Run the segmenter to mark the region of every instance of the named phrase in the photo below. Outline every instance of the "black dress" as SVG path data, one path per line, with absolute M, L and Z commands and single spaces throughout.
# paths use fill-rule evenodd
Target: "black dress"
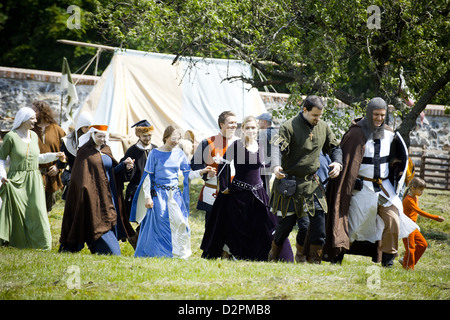
M 205 231 L 201 246 L 203 258 L 216 258 L 221 257 L 224 245 L 227 245 L 234 258 L 241 259 L 263 261 L 267 260 L 273 238 L 272 233 L 276 224 L 276 217 L 270 213 L 269 200 L 261 179 L 260 169 L 263 164 L 263 151 L 261 147 L 254 153 L 247 150 L 240 140 L 236 140 L 227 150 L 224 156 L 226 163 L 219 165 L 218 170 L 220 191 L 214 203 Z M 283 246 L 284 249 L 280 257 L 287 261 L 293 261 L 293 253 L 289 243 Z M 236 176 L 230 177 L 230 163 L 233 159 Z M 229 194 L 221 193 L 228 188 Z

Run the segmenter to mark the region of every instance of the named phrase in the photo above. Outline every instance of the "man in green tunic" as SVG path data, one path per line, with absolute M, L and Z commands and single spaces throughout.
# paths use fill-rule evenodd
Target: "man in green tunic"
M 325 215 L 327 208 L 324 189 L 322 183 L 315 174 L 320 166 L 319 158 L 321 150 L 325 153 L 329 154 L 332 162 L 329 166 L 329 177 L 333 179 L 338 176 L 342 168 L 342 154 L 339 144 L 330 128 L 321 118 L 324 106 L 322 99 L 316 96 L 308 96 L 303 103 L 303 112 L 281 125 L 279 133 L 274 142 L 279 145 L 281 154 L 281 163 L 274 168 L 275 179 L 271 196 L 272 212 L 278 216 L 278 221 L 269 255 L 269 261 L 277 261 L 284 241 L 289 235 L 298 218 L 308 214 L 310 219 L 309 231 L 309 248 L 304 248 L 297 243 L 296 262 L 302 262 L 303 253 L 308 252 L 312 263 L 321 263 L 322 249 L 325 242 Z M 291 188 L 285 187 L 291 183 Z

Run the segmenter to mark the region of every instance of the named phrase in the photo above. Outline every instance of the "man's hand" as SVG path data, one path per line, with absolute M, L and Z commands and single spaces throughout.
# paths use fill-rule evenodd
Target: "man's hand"
M 281 166 L 277 166 L 275 167 L 274 168 L 274 173 L 276 178 L 279 179 L 283 179 L 285 176 L 286 175 L 282 172 L 283 168 Z
M 56 165 L 53 165 L 48 168 L 47 175 L 51 177 L 56 176 L 59 172 L 59 170 Z
M 338 177 L 342 169 L 342 165 L 341 164 L 337 162 L 334 162 L 330 164 L 329 167 L 331 170 L 329 173 L 329 177 L 332 179 Z

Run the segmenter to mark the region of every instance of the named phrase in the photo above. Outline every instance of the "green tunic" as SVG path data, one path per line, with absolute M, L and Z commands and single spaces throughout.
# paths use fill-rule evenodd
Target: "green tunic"
M 288 211 L 289 206 L 291 201 L 293 201 L 293 207 L 296 213 L 300 218 L 306 211 L 311 215 L 315 214 L 314 201 L 314 196 L 318 200 L 324 211 L 328 209 L 325 197 L 318 179 L 314 175 L 320 166 L 320 162 L 319 158 L 321 150 L 326 153 L 330 154 L 332 148 L 339 146 L 338 141 L 328 125 L 324 121 L 320 120 L 316 126 L 309 126 L 300 114 L 295 117 L 288 120 L 280 127 L 278 139 L 275 142 L 279 144 L 281 153 L 281 166 L 284 172 L 296 178 L 297 188 L 295 194 L 290 197 L 283 196 L 278 190 L 279 179 L 275 179 L 273 189 L 271 196 L 272 212 L 276 213 L 279 209 L 284 217 Z
M 0 239 L 9 242 L 9 246 L 20 248 L 51 249 L 51 233 L 46 208 L 44 187 L 42 177 L 39 168 L 39 156 L 40 150 L 36 133 L 30 131 L 31 137 L 31 141 L 27 143 L 20 138 L 14 130 L 5 135 L 3 144 L 0 149 L 0 159 L 5 160 L 10 156 L 10 165 L 7 177 L 9 181 L 0 187 L 0 195 L 2 200 L 2 204 L 0 212 Z

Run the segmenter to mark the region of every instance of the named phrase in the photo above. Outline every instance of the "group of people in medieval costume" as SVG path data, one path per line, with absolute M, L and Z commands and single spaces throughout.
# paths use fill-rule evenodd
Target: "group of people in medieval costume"
M 179 147 L 182 134 L 180 129 L 172 125 L 164 129 L 162 145 L 158 147 L 150 142 L 154 127 L 145 119 L 133 125 L 139 141 L 129 148 L 120 162 L 115 159 L 108 144 L 108 126 L 94 124 L 89 114 L 81 114 L 77 119 L 74 132 L 62 139 L 61 152 L 40 153 L 37 135 L 31 130 L 36 122 L 36 112 L 30 108 L 23 108 L 17 113 L 13 128 L 5 137 L 0 153 L 0 169 L 2 206 L 0 213 L 0 239 L 12 246 L 51 249 L 51 238 L 47 215 L 46 200 L 39 164 L 57 160 L 57 167 L 65 169 L 63 197 L 65 204 L 59 247 L 60 252 L 79 252 L 86 244 L 92 253 L 121 255 L 119 241 L 129 241 L 135 250 L 135 257 L 169 257 L 188 258 L 191 254 L 189 218 L 189 181 L 198 177 L 204 180 L 196 208 L 205 211 L 205 230 L 201 244 L 202 257 L 207 259 L 224 258 L 263 261 L 276 261 L 320 263 L 326 261 L 341 263 L 345 254 L 365 255 L 387 267 L 391 266 L 398 252 L 399 239 L 406 238 L 418 228 L 417 224 L 405 215 L 399 195 L 403 188 L 408 157 L 407 149 L 401 136 L 385 124 L 387 105 L 381 97 L 369 100 L 364 118 L 355 119 L 339 144 L 331 129 L 321 118 L 325 106 L 323 100 L 316 96 L 308 96 L 302 103 L 300 113 L 282 124 L 277 132 L 272 128 L 270 114 L 246 117 L 241 121 L 240 138 L 235 135 L 238 125 L 236 115 L 229 111 L 222 112 L 218 119 L 219 133 L 200 142 L 191 157 Z M 289 238 L 295 225 L 299 226 L 294 253 Z M 8 174 L 4 171 L 7 157 L 11 160 Z M 135 230 L 130 222 L 138 223 Z M 180 171 L 183 178 L 180 186 Z

